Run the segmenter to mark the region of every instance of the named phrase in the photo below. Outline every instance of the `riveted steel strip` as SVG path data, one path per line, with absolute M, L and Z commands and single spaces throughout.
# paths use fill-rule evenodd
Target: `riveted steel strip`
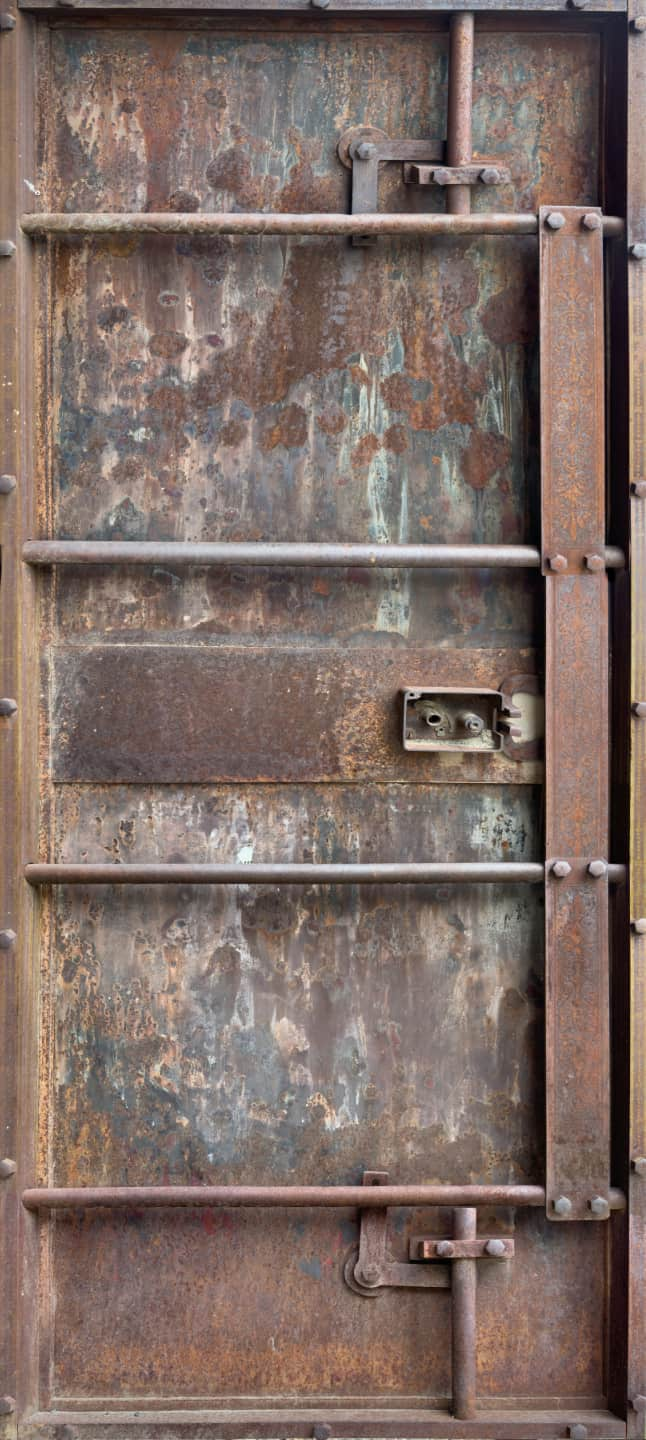
M 541 454 L 543 551 L 546 574 L 546 1021 L 546 1183 L 548 1216 L 556 1220 L 602 1219 L 608 1216 L 610 1137 L 609 1096 L 609 990 L 607 869 L 599 863 L 597 876 L 587 871 L 590 862 L 606 862 L 608 849 L 608 591 L 606 574 L 589 561 L 603 550 L 604 537 L 603 253 L 599 211 L 553 206 L 540 211 Z
M 630 0 L 628 42 L 627 227 L 628 252 L 629 448 L 631 579 L 631 691 L 632 709 L 630 751 L 630 913 L 633 918 L 630 942 L 630 1036 L 628 1268 L 627 1311 L 625 1322 L 628 1339 L 626 1388 L 628 1434 L 643 1437 L 646 1433 L 646 1157 L 646 923 L 646 915 L 646 721 L 640 707 L 646 699 L 646 439 L 646 175 L 644 163 L 643 128 L 646 111 L 646 4 L 641 0 Z

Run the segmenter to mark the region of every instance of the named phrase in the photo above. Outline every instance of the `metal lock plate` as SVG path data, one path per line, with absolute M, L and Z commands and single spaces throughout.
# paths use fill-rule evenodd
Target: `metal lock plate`
M 408 689 L 404 691 L 403 724 L 403 748 L 410 751 L 458 751 L 493 752 L 502 749 L 503 733 L 509 731 L 509 717 L 501 715 L 504 703 L 502 693 L 495 690 L 464 689 Z

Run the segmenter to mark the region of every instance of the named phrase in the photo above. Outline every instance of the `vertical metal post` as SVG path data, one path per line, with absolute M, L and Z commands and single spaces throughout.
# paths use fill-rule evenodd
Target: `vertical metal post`
M 452 167 L 472 163 L 472 117 L 474 38 L 474 14 L 466 11 L 453 14 L 450 21 L 447 139 L 447 166 Z M 447 211 L 452 214 L 469 214 L 471 194 L 469 185 L 447 186 L 446 205 Z
M 473 1418 L 476 1412 L 476 1307 L 477 1261 L 473 1259 L 454 1259 L 451 1268 L 452 1381 L 454 1418 L 466 1420 Z M 477 1228 L 477 1209 L 465 1208 L 453 1211 L 453 1234 L 455 1239 L 464 1240 L 475 1239 Z

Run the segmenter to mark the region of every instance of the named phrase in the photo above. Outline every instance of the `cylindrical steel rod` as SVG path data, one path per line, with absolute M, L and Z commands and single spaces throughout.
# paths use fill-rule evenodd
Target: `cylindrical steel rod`
M 366 864 L 356 863 L 235 863 L 231 864 L 151 863 L 30 863 L 25 866 L 25 879 L 34 886 L 61 884 L 85 885 L 90 884 L 214 884 L 218 885 L 241 884 L 307 885 L 314 884 L 413 884 L 456 883 L 540 884 L 545 880 L 545 866 L 537 862 L 403 862 Z M 608 865 L 609 882 L 621 882 L 625 876 L 624 865 Z
M 470 215 L 386 213 L 378 214 L 235 212 L 207 213 L 153 212 L 52 212 L 23 214 L 21 225 L 24 232 L 34 236 L 69 236 L 129 234 L 240 235 L 327 235 L 380 234 L 457 235 L 500 234 L 517 235 L 538 233 L 538 217 L 536 213 L 481 212 Z M 623 234 L 624 224 L 619 217 L 603 217 L 604 234 L 617 235 Z
M 538 548 L 522 545 L 343 544 L 319 542 L 194 542 L 47 540 L 30 540 L 23 547 L 23 560 L 31 566 L 120 564 L 178 566 L 195 565 L 351 567 L 366 568 L 540 568 L 541 556 Z M 616 547 L 606 547 L 605 556 L 607 568 L 624 568 L 624 553 Z
M 425 862 L 364 864 L 287 862 L 275 863 L 189 864 L 185 863 L 153 864 L 124 863 L 28 864 L 25 868 L 26 879 L 33 885 L 60 884 L 333 884 L 529 883 L 541 883 L 545 877 L 543 864 L 527 862 Z
M 47 1209 L 130 1206 L 152 1208 L 169 1206 L 226 1207 L 364 1207 L 368 1204 L 365 1186 L 242 1186 L 232 1185 L 210 1186 L 122 1186 L 28 1189 L 22 1194 L 23 1205 L 30 1210 Z M 545 1206 L 544 1187 L 531 1185 L 385 1185 L 369 1189 L 369 1207 L 441 1205 L 460 1206 L 486 1205 Z
M 366 1186 L 242 1186 L 238 1185 L 202 1186 L 116 1186 L 57 1188 L 30 1188 L 23 1192 L 22 1203 L 29 1210 L 102 1207 L 107 1208 L 127 1207 L 148 1208 L 183 1207 L 307 1207 L 320 1208 L 367 1207 Z M 421 1185 L 389 1185 L 369 1187 L 369 1208 L 396 1206 L 502 1206 L 545 1207 L 546 1193 L 543 1186 L 526 1184 L 453 1185 L 449 1184 Z M 610 1210 L 625 1209 L 625 1195 L 617 1189 L 609 1192 Z
M 465 11 L 452 14 L 450 21 L 447 138 L 447 163 L 450 168 L 472 163 L 472 116 L 474 37 L 474 13 Z M 447 212 L 455 216 L 467 216 L 471 207 L 471 194 L 469 185 L 447 186 L 446 200 Z
M 451 1265 L 451 1308 L 453 1416 L 458 1419 L 471 1420 L 476 1414 L 476 1306 L 477 1260 L 461 1258 L 453 1261 Z M 477 1210 L 473 1208 L 455 1209 L 453 1220 L 453 1236 L 459 1240 L 471 1240 L 476 1238 L 477 1224 Z

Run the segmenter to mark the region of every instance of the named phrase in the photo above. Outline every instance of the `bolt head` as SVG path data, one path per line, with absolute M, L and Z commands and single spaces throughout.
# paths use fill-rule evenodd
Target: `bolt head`
M 13 698 L 3 697 L 5 698 L 0 698 L 0 717 L 8 717 L 12 716 L 16 713 L 18 708 L 17 703 Z
M 8 1395 L 0 1396 L 0 1415 L 8 1415 L 14 1413 L 16 1403 L 14 1398 Z
M 8 950 L 12 948 L 16 941 L 16 932 L 10 929 L 3 930 L 0 930 L 0 950 Z
M 452 1242 L 448 1240 L 442 1240 L 436 1243 L 436 1254 L 442 1258 L 451 1258 L 454 1254 L 454 1246 Z
M 572 1203 L 568 1197 L 564 1196 L 558 1196 L 553 1203 L 553 1209 L 555 1214 L 562 1217 L 569 1216 L 572 1210 Z
M 632 1171 L 641 1178 L 646 1178 L 646 1156 L 636 1156 L 632 1162 Z
M 16 478 L 12 475 L 0 475 L 0 493 L 5 495 L 11 493 L 16 487 Z
M 637 261 L 643 261 L 646 257 L 646 243 L 642 242 L 637 242 L 629 246 L 629 254 L 631 258 Z
M 646 933 L 646 917 L 639 917 L 631 921 L 631 927 L 634 933 L 641 935 Z
M 328 9 L 331 0 L 310 0 L 310 2 L 314 8 L 323 9 Z
M 487 1241 L 485 1248 L 485 1253 L 489 1256 L 496 1258 L 500 1258 L 504 1257 L 506 1250 L 505 1244 L 502 1240 L 493 1238 Z
M 16 1164 L 15 1160 L 7 1158 L 0 1159 L 0 1179 L 7 1179 L 16 1173 Z
M 589 572 L 596 573 L 605 571 L 605 558 L 597 553 L 585 554 L 584 561 L 585 567 Z
M 609 1203 L 604 1197 L 598 1196 L 592 1198 L 589 1202 L 589 1208 L 592 1214 L 597 1218 L 606 1218 L 609 1214 Z
M 546 217 L 546 225 L 552 230 L 556 231 L 562 229 L 565 225 L 565 218 L 559 211 L 552 211 Z
M 585 214 L 582 218 L 581 225 L 587 230 L 594 231 L 600 229 L 602 225 L 602 219 L 600 215 L 593 212 Z
M 374 1264 L 369 1264 L 364 1266 L 357 1272 L 356 1277 L 359 1282 L 368 1287 L 375 1287 L 379 1283 L 381 1276 L 380 1268 Z
M 376 145 L 372 143 L 363 141 L 359 143 L 354 150 L 354 154 L 356 158 L 362 161 L 367 161 L 373 158 L 376 154 Z
M 642 718 L 646 717 L 646 702 L 638 701 L 632 702 L 631 708 L 633 715 L 638 718 Z
M 8 13 L 2 13 L 0 16 L 0 31 L 10 31 L 14 29 L 16 24 L 15 17 Z
M 646 498 L 646 481 L 638 481 L 636 482 L 632 482 L 630 488 L 630 492 L 635 498 L 639 498 L 641 499 Z
M 588 1430 L 584 1424 L 576 1423 L 574 1424 L 568 1425 L 568 1436 L 573 1440 L 587 1440 Z
M 314 1425 L 312 1432 L 313 1440 L 328 1440 L 332 1433 L 331 1426 L 328 1424 L 323 1423 Z
M 632 29 L 639 33 L 644 33 L 646 30 L 646 14 L 642 14 L 634 17 L 632 21 Z
M 493 167 L 485 167 L 480 172 L 480 181 L 486 185 L 496 185 L 500 183 L 500 174 L 499 170 Z
M 607 873 L 607 865 L 605 861 L 601 860 L 593 860 L 588 865 L 587 870 L 590 875 L 595 878 L 603 878 Z
M 638 1413 L 646 1413 L 646 1395 L 638 1394 L 632 1398 L 632 1408 Z
M 571 872 L 571 866 L 566 860 L 557 860 L 552 864 L 551 871 L 553 875 L 560 879 L 566 878 Z
M 568 567 L 568 562 L 566 557 L 561 554 L 556 554 L 547 557 L 548 568 L 555 573 L 562 573 L 566 571 Z

